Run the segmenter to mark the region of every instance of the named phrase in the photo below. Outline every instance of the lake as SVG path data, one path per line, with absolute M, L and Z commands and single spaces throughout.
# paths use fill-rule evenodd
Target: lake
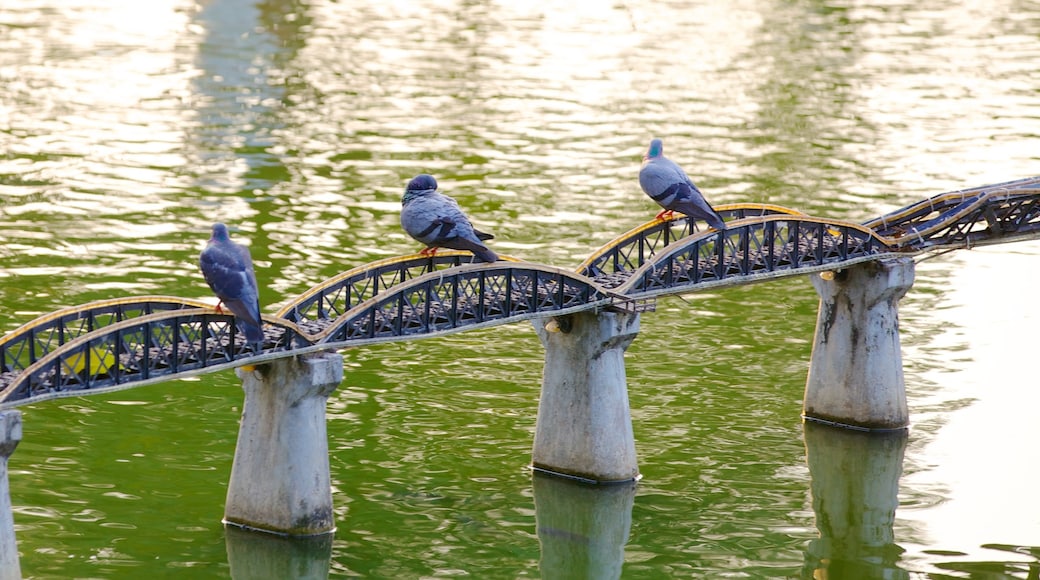
M 118 296 L 171 295 L 215 301 L 196 266 L 213 221 L 224 221 L 251 249 L 267 314 L 324 279 L 374 260 L 420 250 L 399 226 L 400 197 L 410 177 L 431 172 L 503 254 L 570 269 L 614 236 L 653 218 L 659 209 L 639 189 L 636 175 L 648 141 L 658 136 L 712 203 L 766 202 L 859 223 L 940 192 L 1040 175 L 1040 4 L 1032 0 L 964 1 L 847 0 L 529 3 L 460 1 L 246 0 L 4 0 L 0 22 L 0 331 L 63 307 Z M 221 520 L 243 401 L 239 379 L 230 371 L 103 395 L 22 406 L 25 437 L 8 462 L 22 576 L 35 579 L 361 577 L 372 578 L 1035 578 L 1040 576 L 1039 379 L 1029 370 L 1040 314 L 1035 307 L 1040 241 L 953 251 L 918 262 L 915 285 L 900 303 L 902 345 L 911 423 L 907 436 L 870 437 L 802 423 L 800 415 L 819 299 L 806 276 L 658 300 L 625 358 L 641 479 L 637 485 L 593 490 L 533 475 L 530 462 L 544 353 L 529 323 L 344 351 L 345 380 L 327 403 L 336 533 L 323 541 L 289 542 L 224 529 Z

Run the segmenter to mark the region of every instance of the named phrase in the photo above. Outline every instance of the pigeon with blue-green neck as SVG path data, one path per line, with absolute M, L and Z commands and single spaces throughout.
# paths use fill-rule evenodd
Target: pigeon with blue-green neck
M 642 164 L 639 175 L 639 182 L 643 191 L 664 209 L 655 217 L 660 220 L 670 216 L 674 212 L 679 212 L 693 219 L 705 220 L 709 226 L 717 230 L 724 230 L 726 226 L 723 219 L 706 200 L 701 192 L 679 165 L 664 156 L 662 140 L 654 138 L 651 142 Z

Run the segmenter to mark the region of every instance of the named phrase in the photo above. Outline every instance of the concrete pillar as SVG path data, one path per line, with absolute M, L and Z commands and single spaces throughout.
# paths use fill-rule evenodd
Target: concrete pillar
M 258 366 L 254 370 L 237 369 L 245 394 L 239 436 L 232 468 L 223 523 L 272 533 L 299 536 L 329 533 L 335 530 L 332 501 L 325 411 L 327 399 L 343 379 L 343 359 L 337 353 L 321 353 L 313 356 L 282 359 Z
M 821 299 L 804 401 L 804 416 L 809 419 L 866 429 L 899 429 L 907 427 L 909 422 L 899 338 L 898 303 L 914 282 L 914 261 L 908 257 L 865 262 L 839 271 L 811 275 L 811 280 Z
M 600 482 L 634 481 L 639 476 L 628 398 L 624 359 L 624 352 L 639 333 L 639 314 L 635 313 L 587 311 L 549 320 L 534 320 L 534 327 L 546 350 L 541 393 L 533 449 L 533 466 L 538 470 Z
M 592 485 L 535 473 L 533 481 L 533 491 L 537 534 L 541 547 L 540 571 L 542 580 L 604 579 L 621 578 L 624 560 L 624 549 L 629 537 L 632 511 L 637 485 L 635 481 L 614 485 Z
M 898 502 L 898 483 L 901 476 L 904 453 L 908 437 L 906 430 L 869 433 L 810 423 L 804 424 L 807 459 L 811 480 L 812 504 L 820 537 L 809 542 L 802 578 L 854 578 L 866 580 L 897 580 L 910 577 L 898 564 L 902 550 L 895 542 L 893 526 Z
M 17 580 L 21 578 L 19 558 L 14 527 L 12 503 L 11 504 L 8 472 L 8 459 L 13 453 L 22 438 L 22 419 L 20 411 L 14 410 L 0 411 L 0 580 Z

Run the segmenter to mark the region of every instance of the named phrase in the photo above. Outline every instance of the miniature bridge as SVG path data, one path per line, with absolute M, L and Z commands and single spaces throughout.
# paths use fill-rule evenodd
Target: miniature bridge
M 265 340 L 259 352 L 247 345 L 231 317 L 200 301 L 160 295 L 105 300 L 68 308 L 42 316 L 0 338 L 0 409 L 55 397 L 103 392 L 309 353 L 388 341 L 414 339 L 542 317 L 558 317 L 588 310 L 637 312 L 653 309 L 653 298 L 828 270 L 838 270 L 867 261 L 1040 237 L 1040 176 L 937 195 L 862 224 L 809 216 L 792 209 L 763 204 L 730 204 L 716 207 L 728 223 L 725 231 L 703 230 L 686 219 L 654 220 L 625 233 L 593 253 L 575 272 L 507 257 L 496 263 L 472 263 L 469 252 L 441 252 L 432 257 L 413 255 L 377 261 L 333 277 L 305 292 L 272 316 L 265 314 Z

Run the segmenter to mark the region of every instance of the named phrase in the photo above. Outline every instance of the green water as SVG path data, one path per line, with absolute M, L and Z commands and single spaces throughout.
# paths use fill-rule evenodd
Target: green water
M 825 216 L 862 221 L 942 191 L 1040 174 L 1040 4 L 1013 0 L 983 3 L 760 1 L 537 5 L 475 2 L 4 0 L 0 22 L 0 331 L 64 306 L 125 295 L 163 294 L 210 298 L 196 264 L 212 221 L 226 221 L 252 250 L 266 313 L 327 277 L 372 260 L 418 250 L 397 223 L 403 185 L 416 173 L 432 172 L 504 254 L 571 268 L 598 246 L 657 213 L 635 182 L 641 154 L 654 135 L 714 202 L 766 201 Z M 625 357 L 642 480 L 635 489 L 593 492 L 533 477 L 529 466 L 541 375 L 542 349 L 528 323 L 346 352 L 346 380 L 328 401 L 329 441 L 337 531 L 330 544 L 286 545 L 227 532 L 220 523 L 243 399 L 232 372 L 98 396 L 24 406 L 24 439 L 10 460 L 10 484 L 23 577 L 32 578 L 217 578 L 290 577 L 315 568 L 334 577 L 623 578 L 1035 578 L 1040 572 L 1040 495 L 1036 494 L 1038 380 L 1031 368 L 1039 244 L 1030 242 L 949 254 L 918 264 L 916 284 L 901 304 L 903 352 L 912 426 L 907 439 L 867 439 L 805 428 L 799 416 L 816 313 L 816 296 L 805 277 L 660 301 Z

